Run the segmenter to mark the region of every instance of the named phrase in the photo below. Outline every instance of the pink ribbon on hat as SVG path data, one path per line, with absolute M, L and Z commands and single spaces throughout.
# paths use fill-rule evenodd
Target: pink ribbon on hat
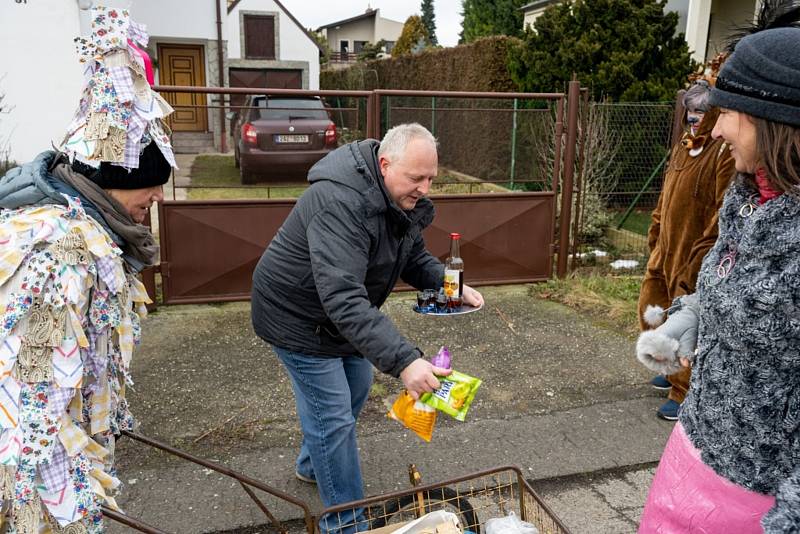
M 149 84 L 152 86 L 154 85 L 154 74 L 152 66 L 152 62 L 148 54 L 137 46 L 128 38 L 128 45 L 138 54 L 139 54 L 143 61 L 145 70 L 146 78 Z

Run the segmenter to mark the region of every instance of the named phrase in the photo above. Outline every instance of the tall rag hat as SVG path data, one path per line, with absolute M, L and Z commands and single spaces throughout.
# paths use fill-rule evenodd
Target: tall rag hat
M 711 95 L 712 105 L 731 109 L 764 119 L 800 127 L 800 52 L 800 28 L 789 27 L 765 30 L 745 37 L 737 44 L 733 53 L 723 65 Z
M 144 25 L 131 21 L 128 10 L 98 6 L 91 10 L 91 36 L 75 38 L 80 61 L 85 67 L 86 80 L 79 105 L 62 143 L 62 149 L 76 160 L 97 169 L 95 173 L 87 173 L 87 177 L 105 189 L 137 189 L 161 185 L 167 182 L 172 169 L 177 167 L 169 136 L 171 132 L 164 120 L 174 109 L 151 88 L 152 70 L 144 52 L 139 47 L 147 46 L 148 38 Z

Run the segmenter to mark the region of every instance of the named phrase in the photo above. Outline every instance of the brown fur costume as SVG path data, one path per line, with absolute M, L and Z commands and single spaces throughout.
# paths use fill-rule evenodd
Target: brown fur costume
M 661 194 L 656 208 L 653 212 L 647 241 L 651 252 L 638 303 L 641 330 L 650 328 L 643 319 L 643 314 L 649 304 L 667 309 L 676 297 L 694 292 L 697 274 L 704 256 L 715 243 L 718 233 L 718 213 L 725 192 L 735 173 L 734 161 L 725 142 L 710 137 L 718 115 L 718 109 L 713 109 L 706 113 L 695 136 L 685 134 L 682 140 L 673 147 Z M 681 404 L 688 389 L 691 371 L 687 368 L 667 377 L 672 385 L 669 398 Z M 690 156 L 689 149 L 703 146 L 702 152 L 694 157 Z

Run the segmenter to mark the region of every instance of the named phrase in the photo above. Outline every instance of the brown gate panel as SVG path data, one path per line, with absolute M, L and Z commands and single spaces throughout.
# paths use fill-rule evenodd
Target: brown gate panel
M 450 232 L 461 233 L 461 254 L 465 264 L 465 281 L 470 284 L 494 284 L 532 282 L 548 279 L 552 273 L 552 242 L 554 234 L 554 194 L 546 192 L 435 197 L 436 216 L 434 222 L 425 232 L 425 241 L 429 251 L 444 261 L 449 252 Z
M 159 205 L 160 232 L 162 261 L 161 265 L 164 303 L 193 303 L 250 299 L 252 273 L 261 255 L 293 207 L 295 201 L 287 200 L 166 202 Z
M 162 263 L 163 299 L 166 304 L 245 300 L 250 297 L 252 273 L 261 255 L 294 205 L 292 200 L 260 200 L 250 201 L 163 202 L 159 208 Z M 555 198 L 552 193 L 503 194 L 442 196 L 434 199 L 437 214 L 433 224 L 425 232 L 426 245 L 433 254 L 444 260 L 449 251 L 449 234 L 454 231 L 463 234 L 461 252 L 465 262 L 466 280 L 471 284 L 491 284 L 528 282 L 549 279 L 552 269 L 553 213 Z

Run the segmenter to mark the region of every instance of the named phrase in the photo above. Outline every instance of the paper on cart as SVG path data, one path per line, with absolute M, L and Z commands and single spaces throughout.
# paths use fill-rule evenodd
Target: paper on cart
M 429 513 L 405 525 L 391 534 L 417 534 L 423 531 L 436 532 L 436 527 L 444 523 L 452 524 L 460 531 L 462 531 L 458 518 L 454 513 L 439 510 Z

